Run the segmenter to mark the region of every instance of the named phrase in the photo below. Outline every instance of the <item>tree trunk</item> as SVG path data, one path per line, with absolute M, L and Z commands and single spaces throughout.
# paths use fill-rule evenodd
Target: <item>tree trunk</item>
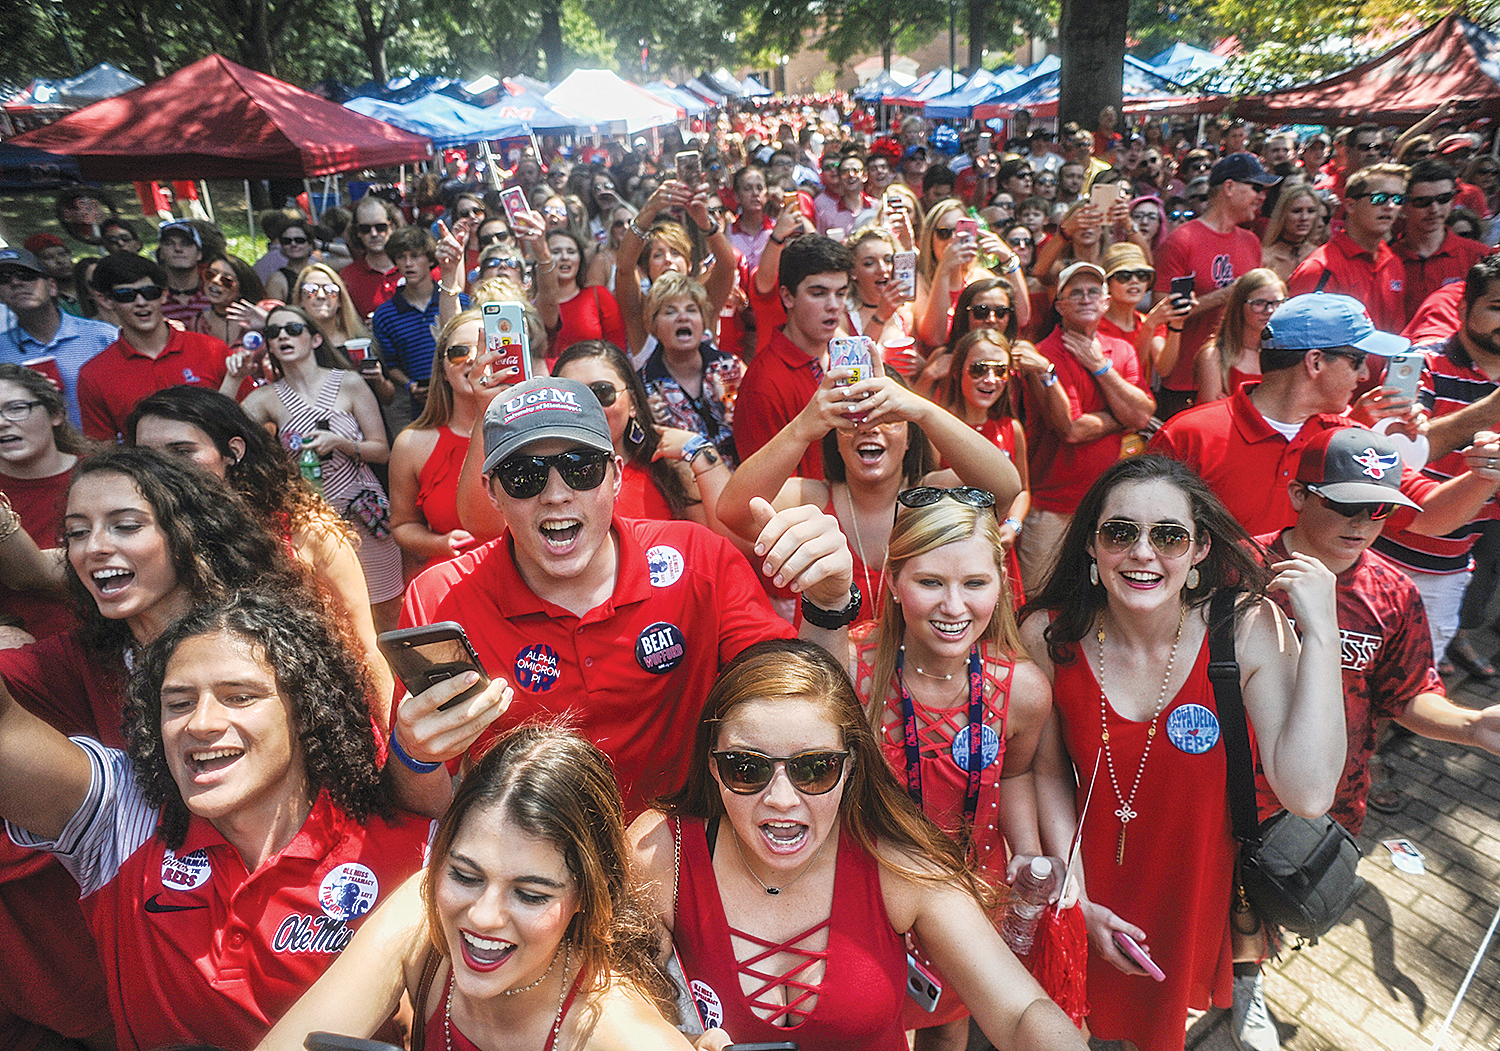
M 155 32 L 145 8 L 144 1 L 134 4 L 136 26 L 142 40 L 142 56 L 153 79 L 161 79 L 166 75 L 157 41 Z
M 882 43 L 881 49 L 883 64 L 883 70 L 888 74 L 891 69 L 894 45 L 894 41 L 890 38 L 886 38 Z
M 387 34 L 382 33 L 382 26 L 377 24 L 370 0 L 357 0 L 355 7 L 361 29 L 361 47 L 370 70 L 372 79 L 383 86 L 389 79 L 386 51 Z
M 267 0 L 250 0 L 245 5 L 246 18 L 241 51 L 246 66 L 272 76 L 276 75 L 275 59 L 269 33 Z
M 541 26 L 538 43 L 546 59 L 546 71 L 545 78 L 555 84 L 562 79 L 564 58 L 560 8 L 562 0 L 544 0 L 541 9 Z
M 1130 0 L 1062 0 L 1058 29 L 1058 44 L 1061 60 L 1058 122 L 1076 121 L 1081 128 L 1095 130 L 1102 109 L 1107 106 L 1121 107 L 1126 32 Z
M 970 77 L 982 67 L 987 36 L 987 28 L 991 4 L 990 0 L 968 0 L 968 64 L 966 72 Z

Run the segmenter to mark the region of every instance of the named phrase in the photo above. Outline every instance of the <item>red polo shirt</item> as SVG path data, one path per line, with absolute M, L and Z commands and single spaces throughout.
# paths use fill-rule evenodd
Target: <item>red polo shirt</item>
M 1295 269 L 1288 282 L 1289 295 L 1295 296 L 1315 291 L 1326 270 L 1330 276 L 1322 291 L 1350 296 L 1361 302 L 1377 328 L 1390 333 L 1399 333 L 1408 321 L 1405 297 L 1405 271 L 1401 258 L 1384 242 L 1379 243 L 1374 252 L 1363 249 L 1344 232 L 1338 232 L 1325 244 L 1317 248 Z
M 153 358 L 135 349 L 122 336 L 83 366 L 78 375 L 77 388 L 82 429 L 87 437 L 113 443 L 124 431 L 125 421 L 137 402 L 156 391 L 178 385 L 190 385 L 217 390 L 226 376 L 226 358 L 231 351 L 224 342 L 212 336 L 171 329 L 168 342 L 160 354 Z
M 1446 285 L 1426 298 L 1415 315 L 1400 334 L 1418 346 L 1430 343 L 1444 342 L 1462 327 L 1462 306 L 1465 282 L 1461 280 L 1456 283 Z
M 1295 477 L 1304 446 L 1324 430 L 1352 425 L 1346 417 L 1321 413 L 1308 418 L 1290 443 L 1270 425 L 1248 396 L 1257 384 L 1245 383 L 1228 398 L 1192 407 L 1174 416 L 1152 438 L 1148 449 L 1180 460 L 1196 471 L 1239 523 L 1254 536 L 1292 526 L 1297 521 L 1286 488 Z M 1438 485 L 1403 467 L 1401 491 L 1418 503 Z M 1391 516 L 1389 528 L 1405 528 L 1416 516 L 1413 510 L 1399 506 Z
M 155 834 L 157 813 L 141 796 L 129 758 L 90 739 L 78 737 L 95 769 L 89 796 L 56 842 L 39 841 L 10 825 L 11 837 L 24 845 L 52 849 L 81 885 L 83 911 L 99 944 L 119 1045 L 125 1051 L 186 1043 L 211 1043 L 238 1051 L 249 1051 L 334 961 L 373 906 L 421 866 L 432 823 L 409 815 L 390 825 L 376 816 L 362 827 L 321 794 L 292 842 L 253 873 L 248 871 L 238 851 L 206 820 L 192 817 L 184 843 L 174 852 Z
M 399 271 L 394 265 L 389 271 L 378 271 L 372 268 L 364 256 L 359 256 L 340 271 L 340 277 L 344 282 L 350 298 L 362 319 L 367 319 L 374 309 L 392 297 L 401 279 Z
M 616 519 L 612 527 L 620 552 L 615 590 L 604 603 L 580 617 L 534 594 L 517 570 L 508 533 L 471 552 L 429 568 L 409 585 L 400 620 L 401 627 L 451 620 L 463 624 L 487 673 L 508 679 L 516 692 L 508 711 L 470 749 L 476 757 L 499 731 L 530 719 L 565 715 L 613 760 L 628 820 L 644 811 L 652 800 L 683 786 L 701 707 L 721 665 L 755 642 L 792 636 L 792 627 L 772 611 L 753 571 L 740 553 L 724 539 L 693 523 Z
M 1090 442 L 1069 444 L 1053 431 L 1028 385 L 1024 389 L 1028 410 L 1028 457 L 1033 507 L 1062 514 L 1072 514 L 1089 488 L 1109 466 L 1120 458 L 1122 434 L 1116 432 Z M 1036 349 L 1055 365 L 1057 381 L 1068 395 L 1071 419 L 1076 419 L 1085 414 L 1108 408 L 1099 383 L 1062 344 L 1062 330 L 1059 325 Z M 1138 357 L 1131 343 L 1100 332 L 1097 337 L 1112 366 L 1129 382 L 1145 390 Z
M 1425 299 L 1440 288 L 1450 284 L 1464 282 L 1471 265 L 1493 252 L 1491 246 L 1459 235 L 1449 230 L 1438 249 L 1426 258 L 1416 255 L 1412 246 L 1404 237 L 1392 246 L 1392 250 L 1402 261 L 1404 268 L 1404 321 L 1409 322 L 1416 316 Z
M 817 359 L 811 358 L 787 338 L 783 328 L 775 329 L 770 340 L 745 369 L 736 400 L 734 428 L 735 444 L 742 462 L 767 443 L 803 409 L 815 394 L 822 377 L 822 369 Z M 798 473 L 804 477 L 821 480 L 824 476 L 820 442 L 809 446 L 800 463 Z

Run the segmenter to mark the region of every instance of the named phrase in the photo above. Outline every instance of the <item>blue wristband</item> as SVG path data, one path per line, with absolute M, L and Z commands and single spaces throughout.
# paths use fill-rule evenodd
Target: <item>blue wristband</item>
M 1091 375 L 1096 378 L 1100 378 L 1112 368 L 1112 362 L 1107 360 L 1098 370 L 1091 370 Z
M 415 773 L 422 774 L 433 772 L 440 768 L 443 764 L 439 762 L 424 762 L 413 759 L 404 752 L 398 742 L 393 728 L 389 741 L 389 747 L 391 752 L 402 764 Z

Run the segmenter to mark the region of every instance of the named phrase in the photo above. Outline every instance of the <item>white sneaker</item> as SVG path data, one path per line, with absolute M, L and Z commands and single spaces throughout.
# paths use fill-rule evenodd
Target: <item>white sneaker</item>
M 1279 1034 L 1265 1002 L 1262 973 L 1252 975 L 1236 976 L 1233 980 L 1233 1005 L 1231 1011 L 1230 1034 L 1235 1047 L 1243 1051 L 1280 1051 Z

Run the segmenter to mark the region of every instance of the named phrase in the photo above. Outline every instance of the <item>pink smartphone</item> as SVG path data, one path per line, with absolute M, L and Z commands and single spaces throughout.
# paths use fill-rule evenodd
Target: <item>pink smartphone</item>
M 512 187 L 501 191 L 500 197 L 509 223 L 514 231 L 517 217 L 530 211 L 530 206 L 523 190 L 517 187 Z
M 978 221 L 971 217 L 959 218 L 955 223 L 955 237 L 972 241 L 977 240 Z
M 1114 931 L 1113 935 L 1114 941 L 1121 951 L 1145 970 L 1155 981 L 1160 982 L 1165 980 L 1165 974 L 1160 968 L 1131 936 L 1121 931 Z

